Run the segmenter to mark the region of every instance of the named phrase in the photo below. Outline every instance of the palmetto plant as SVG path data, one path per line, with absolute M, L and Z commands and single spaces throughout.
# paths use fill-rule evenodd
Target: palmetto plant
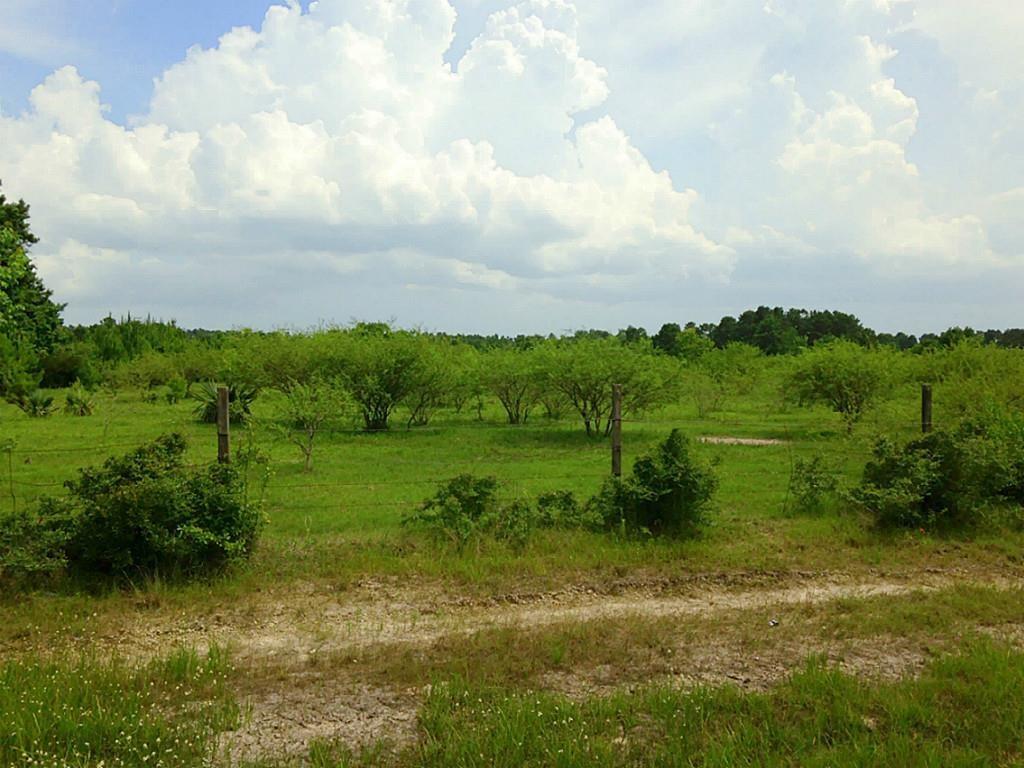
M 251 413 L 251 407 L 258 394 L 258 388 L 253 386 L 228 384 L 229 411 L 231 423 L 243 423 Z M 201 382 L 193 389 L 190 396 L 199 402 L 194 411 L 197 418 L 204 423 L 216 423 L 218 410 L 218 386 L 211 382 Z
M 41 418 L 49 416 L 53 411 L 53 404 L 54 398 L 41 390 L 37 390 L 20 399 L 18 403 L 18 407 L 29 416 L 35 418 Z
M 72 386 L 66 396 L 65 413 L 77 416 L 89 416 L 93 414 L 94 408 L 94 399 L 91 393 L 82 385 L 80 381 L 76 381 Z

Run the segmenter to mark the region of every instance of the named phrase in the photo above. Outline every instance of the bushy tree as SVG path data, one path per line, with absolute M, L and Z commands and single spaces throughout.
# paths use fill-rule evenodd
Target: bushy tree
M 891 370 L 894 363 L 893 354 L 887 350 L 870 350 L 848 341 L 835 341 L 810 349 L 798 358 L 787 380 L 788 391 L 802 404 L 819 403 L 827 405 L 842 417 L 848 431 L 852 431 L 854 426 L 887 390 L 891 382 Z
M 692 362 L 700 359 L 714 348 L 714 342 L 700 333 L 696 327 L 689 326 L 684 329 L 675 323 L 666 323 L 652 339 L 652 343 L 654 348 L 670 356 Z
M 543 395 L 542 371 L 538 354 L 532 350 L 496 349 L 485 354 L 481 361 L 481 378 L 488 391 L 498 399 L 505 411 L 509 424 L 515 425 L 526 423 L 533 408 Z
M 550 342 L 537 349 L 545 387 L 563 395 L 580 416 L 588 435 L 608 434 L 611 429 L 612 390 L 615 384 L 623 387 L 623 416 L 634 415 L 672 401 L 680 385 L 680 371 L 678 363 L 670 358 L 654 354 L 650 349 L 636 345 L 624 345 L 614 338 L 585 338 Z
M 392 330 L 388 327 L 375 324 L 358 326 L 335 340 L 337 355 L 331 373 L 339 378 L 359 408 L 367 431 L 380 431 L 389 429 L 392 412 L 418 389 L 429 385 L 433 372 L 428 364 L 426 345 L 430 343 L 426 337 L 414 332 Z
M 455 376 L 461 371 L 456 366 L 456 359 L 452 346 L 444 339 L 432 339 L 422 336 L 419 353 L 420 357 L 416 375 L 408 392 L 403 401 L 409 415 L 407 426 L 426 427 L 436 411 L 448 403 L 455 385 Z

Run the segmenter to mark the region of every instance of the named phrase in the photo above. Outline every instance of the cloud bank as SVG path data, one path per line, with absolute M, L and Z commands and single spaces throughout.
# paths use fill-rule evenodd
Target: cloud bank
M 414 322 L 452 324 L 442 307 L 461 306 L 461 327 L 547 328 L 563 319 L 599 325 L 597 307 L 643 303 L 666 308 L 685 291 L 719 291 L 766 264 L 842 258 L 890 281 L 925 274 L 953 279 L 1001 271 L 1019 281 L 1024 238 L 1015 201 L 1024 187 L 996 177 L 960 194 L 913 157 L 923 109 L 890 72 L 900 54 L 892 43 L 942 39 L 941 50 L 975 50 L 976 29 L 956 30 L 948 9 L 915 17 L 913 3 L 900 0 L 838 0 L 699 3 L 656 0 L 642 15 L 622 0 L 577 6 L 566 0 L 528 0 L 495 8 L 459 59 L 450 61 L 457 11 L 447 0 L 322 0 L 270 7 L 260 29 L 232 29 L 211 49 L 194 48 L 155 82 L 149 110 L 121 125 L 107 118 L 99 86 L 71 67 L 60 68 L 33 91 L 27 113 L 0 117 L 0 174 L 6 191 L 29 200 L 42 244 L 34 251 L 46 280 L 83 320 L 108 310 L 163 308 L 191 322 L 270 324 L 383 313 Z M 974 104 L 961 120 L 981 140 L 995 121 L 1010 133 L 1000 139 L 1009 153 L 1021 153 L 1021 73 L 1001 77 L 974 56 L 964 65 L 974 79 L 956 82 L 960 97 Z M 704 154 L 713 161 L 688 184 L 687 172 Z

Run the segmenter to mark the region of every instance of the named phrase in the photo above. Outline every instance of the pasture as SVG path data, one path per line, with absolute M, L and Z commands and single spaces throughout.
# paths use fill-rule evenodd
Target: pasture
M 482 411 L 442 409 L 425 426 L 366 433 L 352 411 L 342 412 L 317 435 L 311 472 L 304 471 L 302 454 L 275 429 L 282 393 L 261 392 L 247 427 L 233 427 L 232 444 L 251 493 L 263 495 L 266 527 L 250 561 L 188 584 L 160 575 L 97 587 L 68 578 L 3 597 L 0 676 L 23 692 L 0 700 L 0 719 L 36 724 L 0 732 L 0 756 L 7 765 L 109 765 L 559 765 L 934 764 L 1007 764 L 1021 757 L 1024 655 L 1017 651 L 1024 614 L 1019 591 L 1024 535 L 1012 524 L 983 525 L 966 532 L 877 530 L 841 499 L 814 516 L 794 510 L 790 482 L 796 463 L 816 457 L 841 488 L 855 486 L 879 434 L 905 441 L 920 432 L 920 389 L 904 381 L 850 431 L 829 409 L 785 403 L 777 370 L 703 419 L 685 397 L 624 420 L 624 467 L 680 428 L 697 458 L 713 466 L 720 483 L 707 524 L 696 538 L 678 539 L 573 530 L 540 530 L 521 549 L 484 537 L 459 552 L 401 523 L 444 481 L 461 473 L 495 476 L 501 500 L 532 499 L 544 491 L 569 490 L 583 500 L 597 492 L 611 470 L 609 440 L 587 435 L 571 415 L 510 426 L 497 402 L 488 400 Z M 193 401 L 148 403 L 134 391 L 101 391 L 92 416 L 27 417 L 12 406 L 0 406 L 5 440 L 0 505 L 28 508 L 86 467 L 171 431 L 188 438 L 188 462 L 200 465 L 216 458 L 216 427 L 196 421 Z M 70 682 L 94 678 L 130 711 L 103 706 Z M 957 420 L 941 384 L 935 390 L 937 426 Z M 730 444 L 733 438 L 775 441 L 764 445 Z M 162 755 L 153 739 L 179 740 Z

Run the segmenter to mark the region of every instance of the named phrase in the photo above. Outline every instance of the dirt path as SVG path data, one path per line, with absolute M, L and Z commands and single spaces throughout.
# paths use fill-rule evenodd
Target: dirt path
M 335 663 L 349 655 L 371 660 L 403 648 L 427 653 L 438 640 L 453 640 L 491 629 L 516 628 L 526 631 L 566 625 L 650 619 L 723 621 L 725 631 L 683 642 L 681 636 L 664 640 L 672 646 L 670 663 L 663 657 L 550 672 L 540 683 L 545 688 L 580 697 L 655 679 L 682 686 L 729 683 L 760 690 L 781 680 L 811 654 L 820 654 L 842 667 L 867 675 L 898 676 L 918 669 L 932 651 L 924 638 L 878 637 L 848 641 L 773 631 L 773 618 L 795 606 L 823 606 L 836 600 L 904 595 L 962 585 L 985 585 L 1003 589 L 1024 588 L 1024 574 L 951 568 L 893 574 L 789 573 L 694 574 L 678 578 L 637 579 L 598 586 L 579 585 L 548 593 L 512 593 L 477 602 L 439 594 L 426 587 L 367 582 L 341 594 L 311 585 L 270 595 L 250 596 L 236 605 L 194 616 L 141 607 L 83 640 L 79 647 L 139 659 L 161 655 L 177 645 L 202 649 L 214 644 L 230 647 L 239 666 L 253 673 L 239 688 L 250 713 L 242 729 L 225 737 L 223 746 L 233 759 L 305 754 L 312 740 L 338 740 L 356 748 L 384 739 L 401 744 L 416 738 L 416 715 L 425 693 L 422 688 L 404 688 L 354 666 Z M 764 640 L 753 650 L 741 631 L 727 631 L 732 626 L 755 627 Z
M 916 590 L 938 589 L 956 584 L 987 584 L 1007 587 L 1024 585 L 1024 576 L 954 571 L 929 571 L 857 580 L 844 574 L 789 576 L 782 585 L 748 586 L 726 578 L 677 583 L 662 581 L 628 584 L 610 594 L 583 587 L 549 593 L 502 596 L 478 605 L 433 596 L 422 589 L 402 589 L 369 583 L 341 597 L 309 587 L 291 594 L 270 596 L 262 601 L 202 616 L 141 615 L 90 640 L 90 646 L 134 658 L 148 658 L 177 645 L 203 649 L 212 644 L 232 647 L 236 657 L 244 661 L 265 658 L 303 664 L 315 655 L 385 644 L 405 643 L 425 646 L 443 637 L 502 627 L 530 628 L 633 616 L 668 617 L 707 616 L 726 611 L 770 610 L 772 606 L 825 603 L 836 599 L 908 594 Z
M 426 691 L 369 684 L 353 671 L 330 666 L 318 673 L 319 659 L 341 652 L 400 646 L 427 648 L 437 640 L 497 628 L 533 629 L 605 620 L 718 618 L 734 614 L 771 632 L 773 616 L 785 607 L 822 605 L 841 599 L 907 595 L 922 590 L 936 590 L 962 584 L 975 584 L 1007 589 L 1024 587 L 1020 576 L 953 572 L 928 572 L 858 582 L 842 575 L 810 576 L 785 585 L 755 587 L 719 584 L 635 586 L 615 595 L 576 591 L 528 596 L 506 595 L 495 604 L 464 606 L 444 604 L 422 610 L 395 595 L 373 604 L 321 603 L 313 620 L 289 621 L 288 612 L 259 620 L 250 631 L 222 628 L 218 641 L 232 643 L 248 664 L 273 663 L 292 671 L 271 690 L 256 690 L 246 698 L 251 712 L 246 726 L 225 740 L 225 747 L 234 758 L 276 754 L 301 755 L 313 739 L 336 739 L 356 748 L 383 739 L 400 745 L 416 738 L 416 713 Z M 812 654 L 820 654 L 841 667 L 857 673 L 892 678 L 917 671 L 934 649 L 923 639 L 892 637 L 840 641 L 794 637 L 774 638 L 753 652 L 743 639 L 727 632 L 673 648 L 672 662 L 565 670 L 545 676 L 542 687 L 580 698 L 655 679 L 684 687 L 729 683 L 758 691 L 778 682 Z

